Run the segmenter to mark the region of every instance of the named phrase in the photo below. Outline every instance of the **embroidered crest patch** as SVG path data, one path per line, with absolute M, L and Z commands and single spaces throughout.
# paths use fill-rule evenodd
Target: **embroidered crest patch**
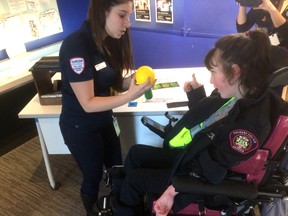
M 229 136 L 231 148 L 234 150 L 243 154 L 246 154 L 252 151 L 257 148 L 258 148 L 258 141 L 254 134 L 251 133 L 251 132 L 241 129 L 237 129 L 230 132 Z
M 84 58 L 80 57 L 76 57 L 71 59 L 70 60 L 70 64 L 72 69 L 75 73 L 80 74 L 82 73 L 85 67 L 85 63 Z

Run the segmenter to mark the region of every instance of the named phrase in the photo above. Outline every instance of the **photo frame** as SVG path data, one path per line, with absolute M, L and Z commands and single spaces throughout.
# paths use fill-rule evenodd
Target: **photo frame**
M 135 17 L 135 21 L 151 22 L 151 9 L 150 0 L 134 0 L 134 5 Z
M 173 0 L 155 0 L 156 19 L 156 22 L 160 23 L 164 23 L 173 24 Z

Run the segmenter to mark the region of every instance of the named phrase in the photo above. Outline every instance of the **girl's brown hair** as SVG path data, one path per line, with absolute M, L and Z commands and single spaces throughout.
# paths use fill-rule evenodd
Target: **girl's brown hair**
M 239 88 L 243 91 L 244 97 L 257 97 L 266 86 L 268 78 L 272 70 L 270 52 L 271 54 L 271 46 L 270 41 L 266 33 L 259 30 L 255 30 L 250 32 L 245 33 L 233 34 L 225 36 L 219 39 L 216 43 L 214 48 L 209 51 L 205 58 L 205 66 L 210 70 L 213 65 L 213 61 L 214 57 L 221 64 L 223 71 L 228 79 L 230 81 L 233 77 L 233 72 L 232 65 L 237 64 L 241 69 L 239 80 L 240 81 Z

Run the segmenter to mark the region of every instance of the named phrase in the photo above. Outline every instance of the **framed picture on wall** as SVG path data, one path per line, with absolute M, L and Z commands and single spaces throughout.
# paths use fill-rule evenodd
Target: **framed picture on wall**
M 135 17 L 135 21 L 138 21 L 151 22 L 151 15 L 150 4 L 150 0 L 134 0 L 134 5 Z
M 155 0 L 156 16 L 156 22 L 162 23 L 166 23 L 173 24 L 173 0 Z
M 15 53 L 19 54 L 23 52 L 23 48 L 25 43 L 39 40 L 44 38 L 48 36 L 55 35 L 63 32 L 62 24 L 58 8 L 57 0 L 42 1 L 36 0 L 24 1 L 26 0 L 4 0 L 0 2 L 0 31 L 1 35 L 0 50 L 5 48 L 8 55 L 8 49 L 10 54 Z M 17 52 L 17 47 L 20 49 Z

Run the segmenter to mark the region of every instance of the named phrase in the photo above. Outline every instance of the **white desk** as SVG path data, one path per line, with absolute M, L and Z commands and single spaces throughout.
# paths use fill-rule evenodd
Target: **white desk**
M 187 99 L 186 95 L 183 90 L 183 86 L 184 82 L 190 80 L 193 73 L 195 73 L 198 81 L 204 84 L 208 96 L 214 88 L 209 82 L 210 74 L 206 68 L 186 68 L 164 69 L 156 69 L 155 72 L 158 83 L 177 81 L 179 83 L 179 87 L 167 88 L 153 90 L 153 98 L 149 101 L 146 100 L 144 96 L 141 97 L 136 100 L 138 106 L 134 107 L 130 107 L 126 104 L 113 110 L 115 115 L 117 117 L 121 130 L 120 137 L 122 145 L 122 151 L 127 152 L 130 147 L 135 144 L 147 144 L 156 146 L 160 146 L 162 143 L 162 139 L 141 124 L 141 117 L 145 115 L 165 125 L 168 123 L 168 119 L 163 115 L 167 111 L 175 117 L 180 118 L 188 109 L 188 107 L 182 107 L 167 109 L 166 102 L 186 101 Z M 49 154 L 71 154 L 64 143 L 59 126 L 59 116 L 61 112 L 61 105 L 41 106 L 37 94 L 32 99 L 23 109 L 19 114 L 19 118 L 34 118 L 36 124 L 47 173 L 49 179 L 50 185 L 53 189 L 57 189 L 57 183 L 55 183 L 49 160 Z

